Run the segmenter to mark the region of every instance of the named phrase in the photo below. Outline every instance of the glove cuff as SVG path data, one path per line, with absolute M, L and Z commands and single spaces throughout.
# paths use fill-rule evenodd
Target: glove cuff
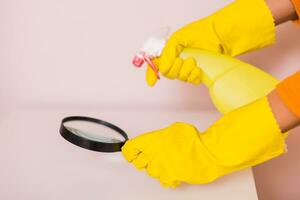
M 251 51 L 262 48 L 271 44 L 275 42 L 275 21 L 271 12 L 268 6 L 264 0 L 238 0 L 236 1 L 215 14 L 214 27 L 223 47 L 224 53 L 231 56 L 235 56 Z
M 272 112 L 266 97 L 263 98 L 227 114 L 226 114 L 211 127 L 201 137 L 204 149 L 206 154 L 215 165 L 215 170 L 219 172 L 217 177 L 228 173 L 256 165 L 278 156 L 286 152 L 285 139 L 286 135 L 282 133 Z

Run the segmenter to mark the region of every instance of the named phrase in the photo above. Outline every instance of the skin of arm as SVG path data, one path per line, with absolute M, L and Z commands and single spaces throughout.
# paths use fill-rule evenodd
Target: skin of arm
M 300 119 L 286 107 L 284 103 L 281 99 L 276 90 L 273 90 L 268 96 L 268 98 L 269 104 L 275 117 L 283 133 L 284 132 L 288 131 L 299 125 L 300 125 Z M 295 8 L 293 4 L 290 0 L 266 0 L 266 2 L 270 9 L 275 20 L 275 24 L 278 25 L 286 22 L 291 20 L 295 20 L 299 18 L 298 17 Z
M 287 108 L 282 100 L 278 94 L 276 90 L 273 90 L 268 96 L 268 98 L 269 104 L 276 120 L 277 120 L 277 122 L 283 133 L 284 132 L 288 131 L 299 125 L 300 125 L 300 118 L 299 118 Z
M 298 19 L 297 13 L 293 4 L 290 0 L 266 0 L 266 2 L 271 11 L 273 16 L 275 20 L 275 24 L 278 25 L 279 25 L 288 21 Z

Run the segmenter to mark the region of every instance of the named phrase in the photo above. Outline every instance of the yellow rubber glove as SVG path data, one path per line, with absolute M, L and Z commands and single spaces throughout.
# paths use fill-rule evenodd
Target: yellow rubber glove
M 159 179 L 164 186 L 176 187 L 181 182 L 185 182 L 191 184 L 201 184 L 210 182 L 224 175 L 234 171 L 256 165 L 260 163 L 275 157 L 285 152 L 285 134 L 282 134 L 270 108 L 267 98 L 265 97 L 225 115 L 216 122 L 202 134 L 193 126 L 185 123 L 176 123 L 166 128 L 141 135 L 128 141 L 122 148 L 122 152 L 127 161 L 131 162 L 137 169 L 146 169 L 149 175 Z
M 223 114 L 224 114 L 252 102 L 265 96 L 275 89 L 279 81 L 270 75 L 256 67 L 229 56 L 204 50 L 189 49 L 185 48 L 181 55 L 184 58 L 191 56 L 196 60 L 202 71 L 201 78 L 202 82 L 207 86 L 211 98 L 217 109 Z
M 269 9 L 264 0 L 236 0 L 235 2 L 230 4 L 212 15 L 203 19 L 193 22 L 173 33 L 167 42 L 165 47 L 159 60 L 158 68 L 161 73 L 168 78 L 181 80 L 196 84 L 200 83 L 201 72 L 197 67 L 196 63 L 192 58 L 183 59 L 179 57 L 184 48 L 192 48 L 206 50 L 224 54 L 232 56 L 236 56 L 246 52 L 261 48 L 271 44 L 275 41 L 275 26 L 273 17 Z M 157 78 L 153 71 L 148 67 L 146 74 L 147 83 L 151 86 L 155 85 Z

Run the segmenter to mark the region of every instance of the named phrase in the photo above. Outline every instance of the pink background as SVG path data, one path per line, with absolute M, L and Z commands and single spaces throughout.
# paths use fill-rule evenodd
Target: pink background
M 1 69 L 0 78 L 1 118 L 10 110 L 20 106 L 67 107 L 114 108 L 158 108 L 182 110 L 204 110 L 214 109 L 204 87 L 197 87 L 175 81 L 163 80 L 154 88 L 147 87 L 144 80 L 144 69 L 139 70 L 131 66 L 130 60 L 132 56 L 151 32 L 161 27 L 169 26 L 174 30 L 191 21 L 205 16 L 220 8 L 230 2 L 226 0 L 215 2 L 207 0 L 154 0 L 150 1 L 136 0 L 129 0 L 125 1 L 115 0 L 106 1 L 92 0 L 81 1 L 77 0 L 8 0 L 1 0 L 0 5 L 0 63 Z M 262 200 L 270 199 L 275 200 L 280 199 L 295 200 L 300 198 L 300 178 L 299 171 L 300 167 L 299 152 L 300 129 L 296 129 L 288 140 L 289 153 L 259 166 L 254 169 L 258 193 Z M 299 37 L 300 29 L 288 22 L 277 29 L 278 41 L 276 45 L 241 57 L 242 59 L 260 67 L 281 79 L 299 69 L 300 42 Z

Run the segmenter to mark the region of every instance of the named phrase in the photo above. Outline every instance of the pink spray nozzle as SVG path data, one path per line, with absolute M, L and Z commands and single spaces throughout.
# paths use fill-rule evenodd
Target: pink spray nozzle
M 144 58 L 140 55 L 136 55 L 136 57 L 135 55 L 132 61 L 133 65 L 137 67 L 141 67 L 142 66 L 144 62 Z
M 146 41 L 144 43 L 138 54 L 134 57 L 132 62 L 134 66 L 139 67 L 140 67 L 146 62 L 153 71 L 158 80 L 159 79 L 160 79 L 158 67 L 154 65 L 153 59 L 158 58 L 161 56 L 163 48 L 164 48 L 166 42 L 167 36 L 169 32 L 169 28 L 167 27 L 162 28 L 164 29 L 159 29 L 155 34 L 155 35 L 148 37 Z
M 143 52 L 140 52 L 138 55 L 134 56 L 133 60 L 132 61 L 133 65 L 137 67 L 141 67 L 145 61 L 150 67 L 151 67 L 155 74 L 158 80 L 159 79 L 160 79 L 158 68 L 156 67 L 152 61 L 150 56 Z

